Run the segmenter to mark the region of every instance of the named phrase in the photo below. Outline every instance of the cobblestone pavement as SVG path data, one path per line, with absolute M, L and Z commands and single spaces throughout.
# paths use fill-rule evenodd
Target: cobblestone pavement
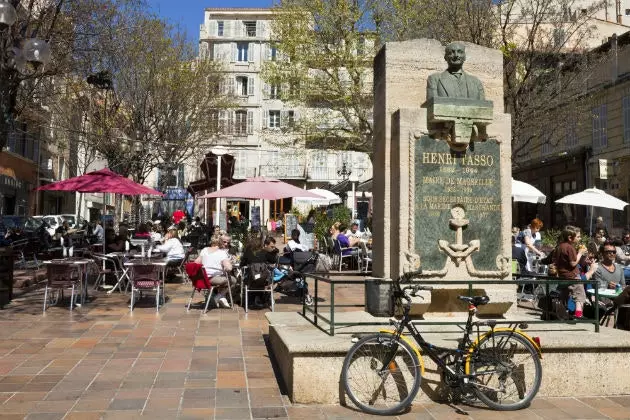
M 371 417 L 340 406 L 303 406 L 291 404 L 276 379 L 266 340 L 268 327 L 262 310 L 246 313 L 241 309 L 213 309 L 203 316 L 198 305 L 186 313 L 185 307 L 190 291 L 189 285 L 168 285 L 168 303 L 156 314 L 152 296 L 142 300 L 130 315 L 128 307 L 129 297 L 123 294 L 93 293 L 91 302 L 70 312 L 66 304 L 52 307 L 42 316 L 43 292 L 30 292 L 19 298 L 0 312 L 0 419 L 126 419 L 143 417 L 157 419 L 248 419 L 271 418 L 307 419 L 349 419 Z M 464 415 L 451 406 L 435 403 L 413 406 L 412 410 L 398 418 L 421 419 L 495 419 L 512 418 L 535 419 L 630 419 L 630 396 L 582 398 L 537 398 L 529 409 L 507 414 L 476 408 L 463 407 L 469 414 Z M 297 311 L 299 306 L 284 297 L 275 308 L 281 311 Z M 353 296 L 357 302 L 363 301 L 361 294 L 338 287 L 337 296 Z

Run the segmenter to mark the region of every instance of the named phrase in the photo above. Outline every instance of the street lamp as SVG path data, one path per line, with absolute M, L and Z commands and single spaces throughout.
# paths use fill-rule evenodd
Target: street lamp
M 0 0 L 0 113 L 0 150 L 4 147 L 11 127 L 16 105 L 15 99 L 20 85 L 24 78 L 20 75 L 27 75 L 31 76 L 50 61 L 51 57 L 50 45 L 45 41 L 34 38 L 23 38 L 27 31 L 26 27 L 16 30 L 11 30 L 19 17 L 15 7 L 21 2 L 17 0 Z
M 345 181 L 351 176 L 352 172 L 352 171 L 346 161 L 344 161 L 341 168 L 337 170 L 337 174 Z
M 221 188 L 221 166 L 222 161 L 221 156 L 227 154 L 227 149 L 222 146 L 217 146 L 213 148 L 212 147 L 211 152 L 216 156 L 217 164 L 217 172 L 216 191 L 219 191 Z M 216 197 L 216 210 L 215 223 L 220 226 L 219 220 L 220 218 L 220 205 L 221 203 L 220 198 Z
M 355 185 L 357 181 L 358 183 L 358 177 L 356 174 L 352 174 L 349 178 L 350 183 L 351 181 L 352 189 L 352 207 L 351 205 L 352 213 L 352 220 L 356 219 L 356 192 Z

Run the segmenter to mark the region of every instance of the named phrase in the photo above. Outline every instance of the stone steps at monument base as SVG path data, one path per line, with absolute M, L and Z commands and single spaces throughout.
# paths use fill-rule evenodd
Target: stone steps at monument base
M 595 333 L 591 324 L 532 324 L 525 332 L 531 336 L 538 336 L 542 344 L 543 381 L 538 396 L 577 396 L 600 395 L 604 389 L 617 395 L 630 394 L 630 380 L 626 373 L 630 367 L 630 332 L 603 327 L 599 333 Z M 338 327 L 334 337 L 314 326 L 299 313 L 268 313 L 270 343 L 291 399 L 294 403 L 311 404 L 338 404 L 343 397 L 340 384 L 341 367 L 346 353 L 352 345 L 352 337 L 388 328 L 388 325 L 378 326 Z M 455 347 L 463 332 L 455 325 L 421 325 L 420 330 L 427 341 L 440 346 Z M 434 362 L 424 357 L 425 368 L 424 385 L 416 400 L 440 399 L 435 390 L 440 381 Z M 387 322 L 387 318 L 376 318 L 362 311 L 335 313 L 336 322 L 359 322 L 382 321 Z M 446 317 L 444 321 L 452 321 L 457 317 Z M 327 325 L 320 321 L 320 327 L 326 329 Z M 523 320 L 525 316 L 519 315 L 518 320 Z

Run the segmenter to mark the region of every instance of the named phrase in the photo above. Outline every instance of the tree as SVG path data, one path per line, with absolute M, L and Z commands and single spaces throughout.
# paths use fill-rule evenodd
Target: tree
M 372 149 L 372 109 L 373 105 L 372 84 L 372 62 L 375 52 L 375 35 L 371 18 L 372 3 L 347 0 L 313 0 L 288 0 L 282 2 L 275 10 L 272 26 L 273 39 L 271 47 L 277 49 L 276 59 L 265 63 L 262 76 L 272 89 L 279 91 L 281 99 L 303 107 L 299 121 L 288 130 L 297 136 L 289 136 L 291 145 L 305 137 L 309 146 L 361 151 L 370 153 Z
M 526 157 L 545 144 L 560 145 L 575 130 L 584 108 L 588 103 L 586 90 L 594 68 L 606 57 L 587 53 L 594 40 L 600 41 L 595 16 L 605 5 L 605 1 L 595 2 L 587 7 L 577 0 L 449 0 L 441 2 L 426 0 L 389 0 L 380 3 L 377 14 L 378 31 L 383 40 L 402 40 L 419 37 L 435 38 L 445 43 L 457 40 L 470 42 L 491 48 L 501 49 L 504 55 L 504 110 L 512 115 L 512 153 L 515 161 Z M 554 121 L 562 121 L 562 124 L 549 124 L 551 114 Z
M 273 29 L 280 59 L 265 65 L 263 76 L 268 83 L 282 86 L 282 98 L 306 106 L 308 118 L 303 118 L 294 130 L 311 139 L 335 139 L 331 142 L 319 142 L 327 147 L 372 152 L 372 126 L 371 65 L 375 51 L 385 42 L 427 37 L 446 43 L 459 40 L 502 50 L 504 55 L 504 109 L 512 115 L 513 157 L 518 158 L 528 155 L 534 147 L 540 147 L 541 133 L 559 143 L 573 128 L 563 124 L 548 124 L 550 114 L 560 121 L 580 121 L 578 117 L 587 103 L 585 89 L 594 68 L 603 58 L 586 53 L 598 35 L 595 16 L 605 5 L 604 1 L 585 6 L 577 0 L 447 0 L 438 2 L 431 0 L 314 0 L 287 0 L 277 7 Z
M 120 6 L 137 4 L 140 0 L 65 0 L 31 1 L 9 0 L 18 12 L 18 20 L 8 28 L 0 28 L 0 128 L 0 150 L 6 145 L 8 135 L 17 127 L 16 122 L 26 123 L 34 115 L 42 115 L 41 103 L 49 96 L 49 90 L 46 85 L 52 78 L 73 73 L 80 62 L 79 58 L 84 51 L 93 50 L 95 45 L 94 33 L 89 30 L 90 22 L 99 20 Z M 44 66 L 35 66 L 26 62 L 20 49 L 15 47 L 30 38 L 38 38 L 47 42 L 52 50 L 52 61 Z
M 101 34 L 99 49 L 82 57 L 83 66 L 81 75 L 57 86 L 53 97 L 88 98 L 90 106 L 85 108 L 84 140 L 87 147 L 95 150 L 106 159 L 110 167 L 125 176 L 132 176 L 135 181 L 142 183 L 153 169 L 162 163 L 178 164 L 212 145 L 217 132 L 216 121 L 209 117 L 212 111 L 230 105 L 229 99 L 218 93 L 223 74 L 216 62 L 195 58 L 194 49 L 181 34 L 164 22 L 140 10 L 127 10 L 111 14 L 108 19 L 93 24 L 93 32 Z M 63 110 L 73 105 L 66 100 L 58 100 L 57 114 L 71 116 Z M 65 121 L 67 131 L 71 130 L 70 121 Z

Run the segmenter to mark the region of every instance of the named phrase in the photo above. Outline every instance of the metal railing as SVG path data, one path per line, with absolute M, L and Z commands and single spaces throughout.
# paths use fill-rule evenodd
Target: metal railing
M 311 322 L 319 329 L 334 337 L 336 327 L 370 326 L 389 325 L 389 321 L 379 322 L 375 321 L 363 322 L 340 322 L 335 319 L 335 309 L 347 307 L 363 308 L 365 305 L 351 304 L 335 304 L 335 285 L 366 285 L 370 282 L 378 279 L 334 279 L 340 275 L 361 275 L 365 273 L 355 272 L 348 272 L 338 273 L 330 272 L 323 275 L 319 273 L 309 273 L 304 275 L 314 280 L 313 291 L 313 306 L 302 305 L 302 316 Z M 414 284 L 427 285 L 455 285 L 459 284 L 468 286 L 468 295 L 473 297 L 473 288 L 479 285 L 500 284 L 504 285 L 509 283 L 515 286 L 522 285 L 544 285 L 546 298 L 549 299 L 552 285 L 573 284 L 591 284 L 592 280 L 565 280 L 554 277 L 537 276 L 535 279 L 527 278 L 508 280 L 428 280 L 418 279 L 410 282 Z M 546 323 L 569 324 L 593 324 L 595 332 L 599 332 L 599 304 L 594 304 L 594 319 L 585 319 L 587 318 L 563 320 L 559 319 L 555 320 L 548 319 L 552 311 L 538 308 L 526 308 L 542 314 L 547 314 L 546 319 L 506 320 L 497 319 L 497 324 L 512 324 L 516 323 L 539 324 Z M 466 320 L 450 321 L 413 320 L 415 325 L 464 325 Z M 320 282 L 330 285 L 330 304 L 319 304 L 319 292 Z M 594 288 L 594 294 L 595 302 L 599 302 L 598 288 Z M 327 316 L 321 313 L 320 308 L 328 308 Z M 328 324 L 328 330 L 319 324 L 320 320 Z M 312 320 L 307 314 L 312 314 Z

